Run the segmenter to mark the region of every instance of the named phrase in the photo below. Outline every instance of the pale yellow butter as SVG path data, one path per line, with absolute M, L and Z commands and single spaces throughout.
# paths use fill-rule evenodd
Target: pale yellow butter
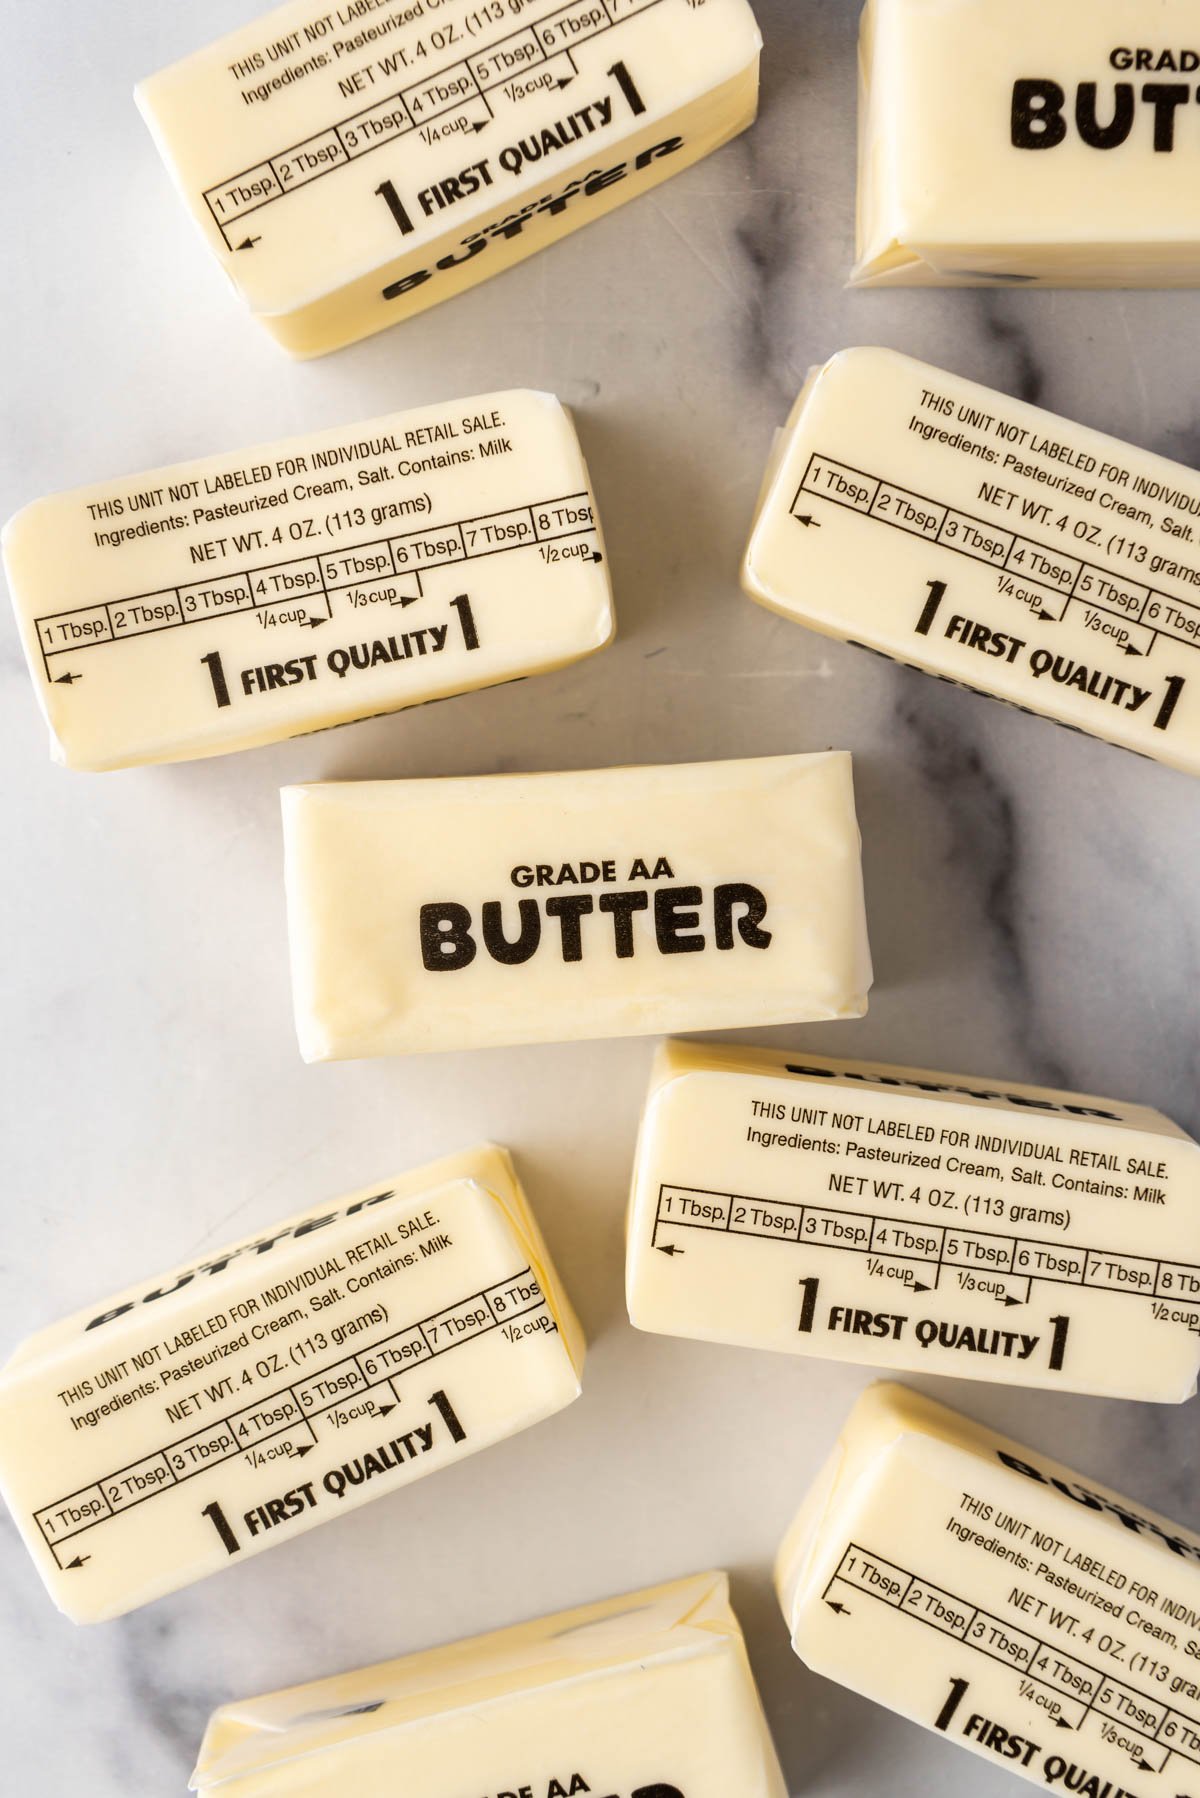
M 309 1061 L 862 1015 L 871 977 L 849 756 L 830 753 L 716 763 L 464 779 L 325 784 L 283 790 L 286 880 L 295 1012 L 302 1053 Z
M 0 1373 L 0 1489 L 55 1604 L 77 1623 L 108 1619 L 259 1552 L 520 1431 L 566 1407 L 578 1396 L 584 1341 L 505 1150 L 486 1147 L 441 1161 L 300 1216 L 110 1299 L 26 1340 Z
M 551 394 L 511 391 L 435 405 L 65 493 L 35 502 L 11 519 L 3 534 L 4 563 L 26 657 L 58 762 L 93 770 L 216 755 L 553 669 L 605 647 L 615 631 L 607 567 L 589 477 L 570 416 Z
M 694 163 L 751 124 L 757 107 L 760 38 L 747 0 L 384 0 L 365 14 L 294 0 L 140 84 L 136 97 L 170 172 L 205 240 L 250 308 L 284 348 L 300 357 L 323 353 L 390 325 L 503 270 Z
M 1200 1762 L 1200 1681 L 1196 1676 L 1196 1622 L 1200 1607 L 1200 1537 L 1050 1459 L 898 1386 L 881 1385 L 862 1396 L 783 1544 L 777 1564 L 777 1588 L 796 1652 L 806 1665 L 1046 1789 L 1098 1798 L 1176 1798 L 1193 1791 Z
M 1177 1403 L 1194 1393 L 1200 1360 L 1200 1147 L 1161 1114 L 1144 1107 L 1030 1086 L 853 1062 L 798 1052 L 672 1042 L 659 1051 L 641 1129 L 629 1214 L 627 1292 L 630 1318 L 641 1330 L 912 1371 Z
M 770 463 L 743 569 L 744 590 L 761 604 L 808 625 L 1195 774 L 1200 768 L 1200 600 L 1200 473 L 952 374 L 884 349 L 856 348 L 812 371 Z
M 436 1798 L 488 1793 L 508 1798 L 734 1798 L 787 1798 L 724 1575 L 711 1572 L 220 1709 L 210 1719 L 191 1789 L 227 1798 L 335 1797 L 392 1798 L 400 1791 Z
M 1191 287 L 1200 279 L 1200 7 L 1192 0 L 868 0 L 861 26 L 857 284 Z

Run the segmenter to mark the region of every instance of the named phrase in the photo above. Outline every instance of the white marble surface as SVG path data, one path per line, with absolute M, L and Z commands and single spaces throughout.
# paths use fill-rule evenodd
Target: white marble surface
M 806 633 L 739 598 L 735 570 L 767 444 L 809 363 L 852 341 L 886 342 L 1188 461 L 1200 458 L 1194 295 L 845 294 L 851 253 L 855 0 L 758 0 L 767 43 L 762 121 L 752 134 L 640 203 L 451 305 L 321 363 L 291 366 L 244 317 L 180 211 L 129 98 L 133 80 L 253 14 L 255 0 L 194 0 L 160 8 L 119 0 L 8 0 L 0 512 L 53 488 L 503 383 L 552 387 L 577 408 L 609 535 L 623 634 L 605 656 L 554 677 L 210 764 L 87 778 L 51 768 L 11 622 L 0 619 L 0 754 L 4 823 L 0 1092 L 6 1146 L 0 1300 L 4 1342 L 119 1285 L 391 1170 L 491 1134 L 513 1145 L 595 1344 L 583 1403 L 539 1431 L 123 1621 L 81 1633 L 54 1613 L 6 1517 L 0 1523 L 0 1677 L 5 1789 L 34 1798 L 180 1793 L 211 1704 L 709 1564 L 728 1564 L 793 1792 L 852 1798 L 874 1792 L 1000 1795 L 1009 1778 L 805 1673 L 791 1657 L 767 1579 L 773 1545 L 863 1376 L 852 1369 L 636 1337 L 622 1314 L 622 1205 L 649 1044 L 628 1042 L 305 1069 L 293 1046 L 285 961 L 276 788 L 296 779 L 585 766 L 848 746 L 855 751 L 878 984 L 865 1022 L 772 1033 L 778 1041 L 1145 1098 L 1198 1128 L 1200 787 L 1181 776 Z M 1180 1413 L 961 1384 L 944 1395 L 1196 1526 L 1195 1407 Z

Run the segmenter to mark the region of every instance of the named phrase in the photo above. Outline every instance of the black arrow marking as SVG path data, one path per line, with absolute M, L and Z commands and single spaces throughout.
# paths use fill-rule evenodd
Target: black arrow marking
M 932 1290 L 928 1285 L 914 1282 L 911 1291 L 918 1293 L 923 1293 Z
M 302 622 L 309 628 L 317 628 L 329 621 L 328 617 L 315 617 L 309 616 Z
M 376 1413 L 378 1417 L 385 1417 L 397 1407 L 394 1403 L 386 1406 L 378 1407 Z
M 1039 610 L 1037 616 L 1039 620 L 1050 621 L 1057 621 L 1053 615 L 1043 610 Z
M 77 1555 L 71 1562 L 67 1563 L 66 1570 L 73 1570 L 82 1567 L 85 1563 L 91 1559 L 90 1555 L 81 1556 Z
M 1055 1718 L 1055 1726 L 1064 1729 L 1070 1729 L 1073 1727 L 1068 1721 L 1061 1717 Z
M 574 78 L 573 76 L 559 79 L 557 85 L 560 90 L 565 88 L 570 85 Z
M 1005 1307 L 1014 1307 L 1019 1306 L 1025 1302 L 1011 1296 L 1006 1296 L 1003 1301 Z
M 843 1604 L 837 1601 L 831 1601 L 827 1599 L 826 1602 L 830 1609 L 839 1614 L 852 1615 L 848 1608 Z
M 796 521 L 805 527 L 822 528 L 820 522 L 810 515 L 796 515 Z
M 261 236 L 250 236 L 235 247 L 237 251 L 242 251 L 250 249 L 261 240 Z
M 667 1245 L 656 1245 L 658 1251 L 669 1256 L 675 1256 L 687 1253 L 673 1244 Z
M 591 558 L 592 562 L 597 564 L 602 563 L 604 559 L 602 554 L 598 551 L 593 551 Z
M 483 131 L 491 121 L 487 121 L 477 122 L 473 124 L 473 131 L 477 134 Z
M 312 1451 L 315 1444 L 309 1444 L 296 1450 L 294 1458 L 303 1458 Z
M 414 595 L 402 596 L 389 602 L 393 607 L 398 606 L 402 608 L 417 602 L 422 597 L 419 593 Z
M 1151 1764 L 1142 1759 L 1137 1764 L 1139 1770 L 1155 1771 L 1154 1770 Z
M 54 684 L 72 684 L 84 678 L 81 674 L 74 672 L 67 672 L 61 676 L 55 677 Z
M 1141 656 L 1146 653 L 1131 644 L 1127 644 L 1124 649 L 1125 655 Z

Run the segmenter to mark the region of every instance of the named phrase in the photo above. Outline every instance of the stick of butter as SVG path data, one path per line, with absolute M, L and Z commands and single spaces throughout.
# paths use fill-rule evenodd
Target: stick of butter
M 299 786 L 283 790 L 285 861 L 295 1014 L 302 1055 L 313 1061 L 862 1015 L 871 978 L 849 755 L 827 753 L 718 763 L 547 774 Z
M 58 762 L 90 771 L 200 757 L 241 749 L 557 668 L 606 646 L 615 631 L 609 581 L 588 473 L 569 414 L 551 394 L 515 391 L 451 402 L 52 496 L 24 508 L 4 528 L 3 557 L 25 653 Z
M 629 1213 L 626 1298 L 635 1327 L 664 1334 L 937 1374 L 1173 1403 L 1192 1396 L 1200 1366 L 1200 1147 L 1158 1112 L 1100 1098 L 783 1051 L 673 1042 L 660 1049 L 642 1122 Z
M 786 1798 L 786 1791 L 723 1574 L 712 1572 L 222 1708 L 209 1721 L 191 1789 L 228 1798 L 261 1798 L 300 1791 L 314 1798 L 394 1798 L 399 1792 L 446 1798 L 486 1792 L 505 1798 L 570 1798 L 575 1793 L 638 1798 Z
M 744 566 L 743 585 L 752 599 L 826 634 L 841 638 L 1193 773 L 1200 772 L 1200 669 L 1191 659 L 1200 647 L 1200 474 L 983 386 L 887 350 L 858 347 L 812 371 L 771 460 Z
M 490 1146 L 452 1157 L 297 1217 L 82 1312 L 26 1340 L 0 1373 L 0 1489 L 55 1604 L 77 1623 L 106 1620 L 261 1551 L 531 1426 L 578 1397 L 584 1341 L 506 1152 Z
M 303 357 L 324 353 L 399 321 L 494 275 L 696 162 L 753 123 L 757 104 L 760 37 L 747 0 L 441 0 L 412 4 L 389 0 L 366 20 L 334 15 L 313 0 L 293 0 L 139 85 L 136 99 L 193 219 L 248 307 L 287 351 Z
M 776 1585 L 795 1651 L 806 1665 L 1044 1788 L 1102 1798 L 1176 1798 L 1193 1790 L 1200 1762 L 1200 1687 L 1195 1658 L 1195 1619 L 1200 1612 L 1200 1538 L 1064 1467 L 900 1386 L 878 1385 L 863 1394 L 781 1548 Z
M 1011 0 L 867 0 L 860 37 L 860 131 L 856 284 L 1180 287 L 1200 282 L 1200 219 L 1195 202 L 1195 168 L 1200 149 L 1200 38 L 1196 0 Z

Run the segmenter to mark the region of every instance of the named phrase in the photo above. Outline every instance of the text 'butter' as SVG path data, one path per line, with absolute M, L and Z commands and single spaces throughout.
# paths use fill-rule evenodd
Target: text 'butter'
M 283 806 L 288 913 L 295 1011 L 302 1053 L 310 1061 L 862 1015 L 871 977 L 849 756 L 830 753 L 717 763 L 481 778 L 327 784 L 284 789 Z
M 865 285 L 1195 286 L 1200 279 L 1200 210 L 1196 199 L 1200 152 L 1200 5 L 1191 0 L 991 0 L 870 0 L 862 16 L 857 264 L 852 280 Z

